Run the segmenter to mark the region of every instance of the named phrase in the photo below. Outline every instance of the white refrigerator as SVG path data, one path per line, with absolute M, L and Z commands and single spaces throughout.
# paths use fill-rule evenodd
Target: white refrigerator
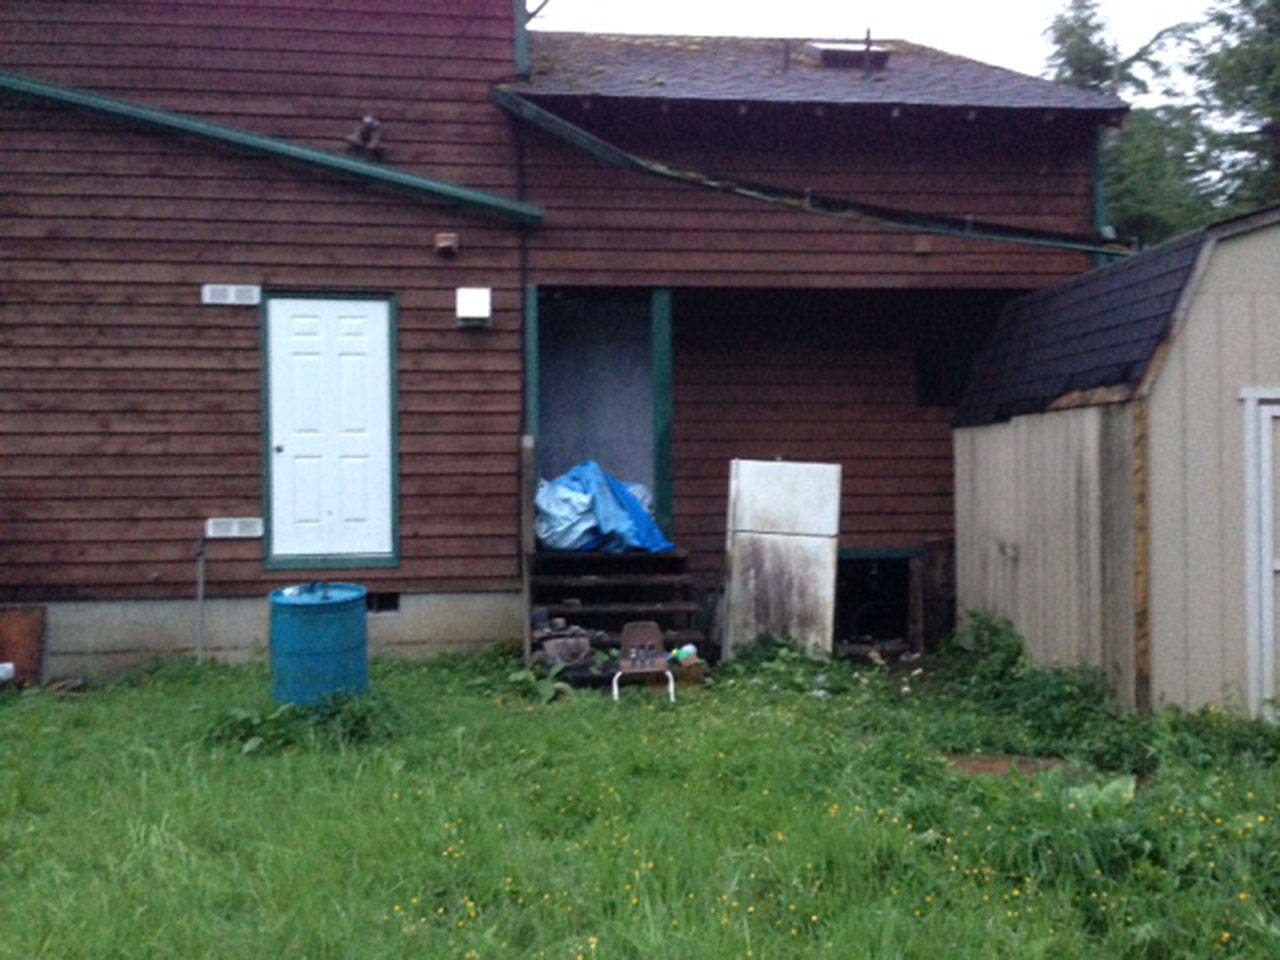
M 819 657 L 832 651 L 840 506 L 841 466 L 836 464 L 733 460 L 730 467 L 726 547 L 726 583 L 722 642 L 725 657 L 764 634 L 794 639 L 801 648 Z

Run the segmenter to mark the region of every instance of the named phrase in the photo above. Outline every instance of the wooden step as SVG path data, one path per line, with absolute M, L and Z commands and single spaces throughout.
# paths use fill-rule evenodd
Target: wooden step
M 570 575 L 534 575 L 531 579 L 531 583 L 534 588 L 562 589 L 593 589 L 623 587 L 686 587 L 692 585 L 693 580 L 692 575 L 686 573 L 672 574 L 651 574 L 637 573 L 615 574 L 598 574 Z
M 675 615 L 691 615 L 697 613 L 701 607 L 698 603 L 689 601 L 665 601 L 663 602 L 631 602 L 623 603 L 575 604 L 561 603 L 536 605 L 545 608 L 549 617 L 561 617 L 576 622 L 585 617 L 619 617 L 624 616 L 634 619 L 653 619 Z
M 630 572 L 649 570 L 683 571 L 688 558 L 687 550 L 679 549 L 666 553 L 639 552 L 615 553 L 600 551 L 583 552 L 575 551 L 538 551 L 532 555 L 533 574 L 562 574 L 566 575 L 605 571 Z

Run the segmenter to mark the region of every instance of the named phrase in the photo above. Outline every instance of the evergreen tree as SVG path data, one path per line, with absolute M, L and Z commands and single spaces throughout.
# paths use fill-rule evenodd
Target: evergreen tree
M 1153 109 L 1132 109 L 1122 130 L 1106 132 L 1102 145 L 1103 174 L 1111 221 L 1120 235 L 1151 244 L 1216 218 L 1215 136 L 1197 107 L 1168 105 Z M 1164 28 L 1126 58 L 1106 35 L 1096 0 L 1070 0 L 1046 31 L 1055 48 L 1048 61 L 1055 81 L 1122 97 L 1149 93 L 1151 81 L 1166 79 L 1171 70 L 1163 58 L 1172 42 L 1186 39 L 1193 27 L 1183 23 Z
M 1221 151 L 1224 188 L 1236 208 L 1247 209 L 1280 202 L 1280 0 L 1222 0 L 1210 13 L 1210 24 L 1216 30 L 1212 41 L 1203 47 L 1196 73 L 1204 83 L 1203 90 L 1212 107 L 1225 120 Z

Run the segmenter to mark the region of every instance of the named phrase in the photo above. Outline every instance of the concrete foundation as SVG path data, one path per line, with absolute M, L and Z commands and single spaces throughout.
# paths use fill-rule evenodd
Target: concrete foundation
M 68 677 L 105 678 L 160 655 L 194 655 L 196 614 L 195 601 L 116 601 L 48 603 L 42 681 Z M 450 650 L 470 649 L 522 636 L 523 607 L 518 593 L 458 593 L 450 594 L 401 594 L 398 610 L 367 615 L 370 655 L 419 657 Z M 267 597 L 244 599 L 208 599 L 204 605 L 204 637 L 206 654 L 221 662 L 241 662 L 268 657 L 270 604 Z

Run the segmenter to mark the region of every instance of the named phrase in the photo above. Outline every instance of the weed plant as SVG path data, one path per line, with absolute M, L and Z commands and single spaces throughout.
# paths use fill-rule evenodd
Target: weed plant
M 549 702 L 507 653 L 372 665 L 373 699 L 335 703 L 316 713 L 278 712 L 268 701 L 266 668 L 170 664 L 76 697 L 32 690 L 0 701 L 0 957 L 211 957 L 653 958 L 936 957 L 942 948 L 955 957 L 1267 957 L 1280 955 L 1280 795 L 1274 731 L 1218 713 L 1124 718 L 1089 674 L 1033 671 L 993 626 L 990 646 L 895 670 L 811 661 L 773 642 L 721 670 L 709 689 L 683 689 L 672 706 L 661 689 L 626 688 L 619 704 L 596 691 L 561 695 Z M 1034 776 L 972 777 L 959 772 L 947 754 L 978 749 L 1061 755 L 1065 765 Z

